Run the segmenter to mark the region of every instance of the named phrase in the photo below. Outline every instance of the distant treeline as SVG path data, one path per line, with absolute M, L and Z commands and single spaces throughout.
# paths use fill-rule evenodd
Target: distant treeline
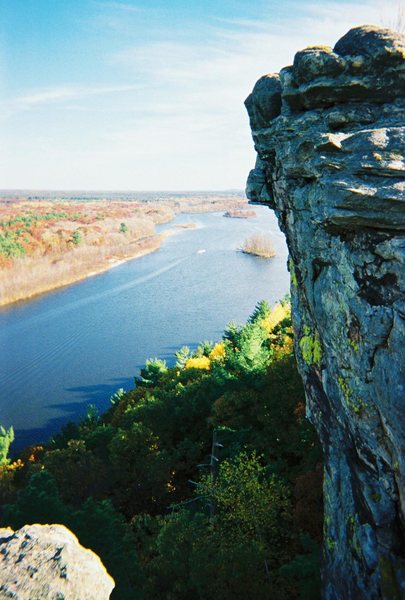
M 39 201 L 44 199 L 48 200 L 86 201 L 114 200 L 123 201 L 153 201 L 174 199 L 176 200 L 183 199 L 186 201 L 190 198 L 223 198 L 240 199 L 247 200 L 243 190 L 215 191 L 184 191 L 180 192 L 172 191 L 168 192 L 164 191 L 103 191 L 95 190 L 91 191 L 47 190 L 0 190 L 0 201 L 5 200 L 30 200 Z

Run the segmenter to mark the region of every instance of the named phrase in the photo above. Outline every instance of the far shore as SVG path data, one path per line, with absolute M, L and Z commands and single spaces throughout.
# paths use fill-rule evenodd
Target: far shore
M 160 234 L 153 235 L 138 241 L 133 244 L 133 252 L 120 256 L 107 256 L 104 261 L 96 266 L 92 265 L 84 265 L 81 271 L 59 279 L 50 278 L 47 282 L 32 289 L 32 292 L 14 296 L 11 298 L 0 298 L 0 307 L 3 308 L 19 302 L 23 302 L 52 291 L 74 284 L 105 272 L 121 265 L 126 262 L 140 258 L 159 249 L 165 238 L 179 233 L 183 230 L 196 228 L 196 224 L 190 223 L 191 224 L 178 225 L 171 228 Z M 65 257 L 60 260 L 61 263 L 66 262 L 69 257 Z
M 236 196 L 202 194 L 182 197 L 168 197 L 163 200 L 139 201 L 135 200 L 97 199 L 82 201 L 43 197 L 8 199 L 0 199 L 0 308 L 28 300 L 56 289 L 75 283 L 104 272 L 127 261 L 139 258 L 159 249 L 164 238 L 186 229 L 197 227 L 196 223 L 170 224 L 177 214 L 194 214 L 212 212 L 238 211 L 246 207 L 246 199 Z M 168 223 L 168 229 L 162 233 L 157 233 L 156 226 Z
M 99 264 L 95 267 L 94 265 L 83 267 L 82 271 L 61 279 L 52 279 L 41 285 L 34 288 L 31 292 L 7 298 L 0 299 L 0 307 L 5 307 L 19 302 L 23 302 L 44 294 L 70 285 L 100 274 L 118 266 L 128 261 L 142 257 L 159 249 L 161 242 L 160 236 L 151 236 L 157 239 L 154 244 L 142 249 L 134 249 L 134 253 L 123 257 L 109 257 L 103 264 Z

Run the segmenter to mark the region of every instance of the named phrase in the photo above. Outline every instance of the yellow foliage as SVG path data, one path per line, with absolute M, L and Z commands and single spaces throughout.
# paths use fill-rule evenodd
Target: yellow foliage
M 22 460 L 18 458 L 17 460 L 8 465 L 8 469 L 11 471 L 20 469 L 24 467 L 24 463 Z
M 193 357 L 188 359 L 185 365 L 185 368 L 188 369 L 193 368 L 209 370 L 211 365 L 211 362 L 209 358 L 205 356 L 200 356 L 202 357 Z
M 289 316 L 290 312 L 290 305 L 288 304 L 283 305 L 279 303 L 274 306 L 274 307 L 271 313 L 266 317 L 262 321 L 262 325 L 270 334 L 276 326 L 285 318 Z
M 171 483 L 172 482 L 167 482 L 165 487 L 169 493 L 173 493 L 176 490 L 176 486 Z
M 289 354 L 293 353 L 294 349 L 293 339 L 292 338 L 288 336 L 284 336 L 282 345 L 278 346 L 275 347 L 275 358 L 278 359 Z
M 24 467 L 24 463 L 21 459 L 17 459 L 17 460 L 13 462 L 10 464 L 2 465 L 0 469 L 0 479 L 1 479 L 8 474 L 6 473 L 11 473 L 15 471 Z
M 211 361 L 215 360 L 219 361 L 225 358 L 226 350 L 225 352 L 225 347 L 223 343 L 216 343 L 213 349 L 209 355 L 209 358 Z
M 39 462 L 42 454 L 44 450 L 44 446 L 40 445 L 36 445 L 38 446 L 33 446 L 29 449 L 28 462 L 33 463 Z

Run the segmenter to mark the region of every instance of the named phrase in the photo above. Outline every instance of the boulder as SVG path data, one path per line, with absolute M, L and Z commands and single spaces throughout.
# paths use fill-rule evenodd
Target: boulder
M 36 525 L 27 525 L 16 531 L 9 529 L 0 529 L 0 599 L 27 600 L 108 600 L 114 587 L 114 582 L 107 572 L 98 556 L 91 551 L 82 547 L 73 533 L 61 525 Z

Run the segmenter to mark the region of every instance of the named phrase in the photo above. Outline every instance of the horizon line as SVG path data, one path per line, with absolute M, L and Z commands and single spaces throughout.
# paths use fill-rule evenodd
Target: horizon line
M 4 194 L 19 193 L 27 193 L 31 194 L 36 193 L 87 193 L 127 193 L 125 194 L 134 193 L 210 193 L 241 192 L 245 192 L 244 188 L 236 188 L 186 189 L 106 189 L 84 188 L 5 188 L 0 190 L 0 195 Z

